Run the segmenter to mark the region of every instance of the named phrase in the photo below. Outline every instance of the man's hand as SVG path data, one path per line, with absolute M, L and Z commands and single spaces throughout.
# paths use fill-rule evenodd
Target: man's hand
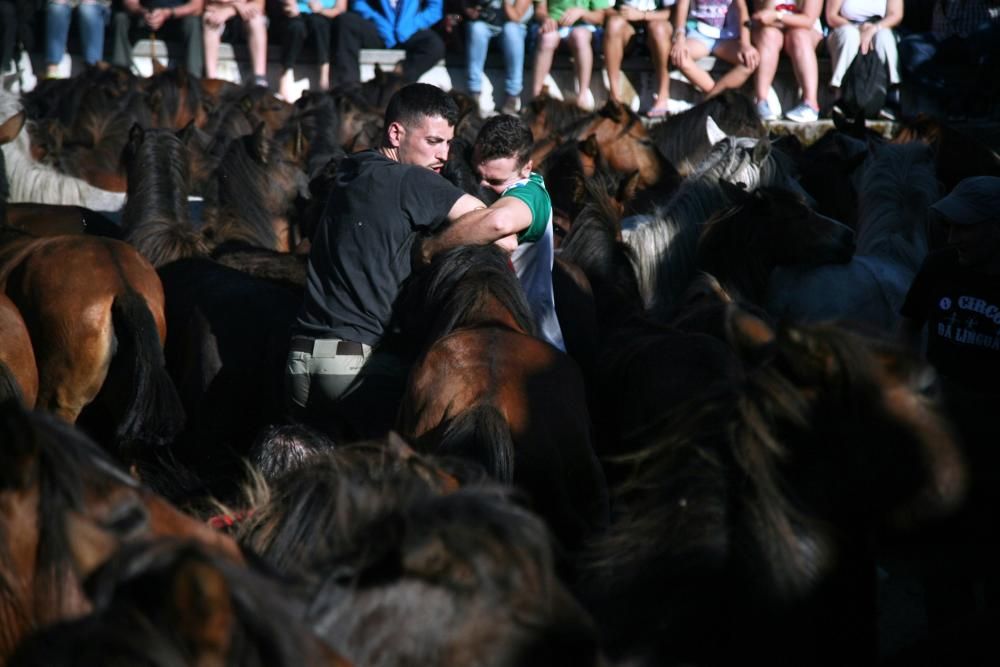
M 210 28 L 216 29 L 224 25 L 226 21 L 235 16 L 237 11 L 233 5 L 212 5 L 205 10 L 204 17 L 205 24 Z
M 144 17 L 144 21 L 147 27 L 152 31 L 158 31 L 171 16 L 173 10 L 169 9 L 159 8 L 146 12 Z
M 550 17 L 546 17 L 541 23 L 540 32 L 543 33 L 553 32 L 558 30 L 559 24 L 555 20 Z
M 778 27 L 779 24 L 777 11 L 773 9 L 763 9 L 753 13 L 751 16 L 751 20 L 761 25 L 769 27 Z
M 677 33 L 675 33 L 675 38 L 671 47 L 670 54 L 671 63 L 678 68 L 684 66 L 689 59 L 689 54 L 685 35 Z
M 644 20 L 644 15 L 645 13 L 633 7 L 626 6 L 619 9 L 619 13 L 626 21 L 635 22 Z
M 509 254 L 513 253 L 516 249 L 518 245 L 517 234 L 513 234 L 497 240 L 494 243 Z

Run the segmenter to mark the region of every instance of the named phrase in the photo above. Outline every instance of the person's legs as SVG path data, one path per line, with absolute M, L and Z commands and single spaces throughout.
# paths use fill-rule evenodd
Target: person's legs
M 624 51 L 627 44 L 635 35 L 635 28 L 619 14 L 613 14 L 607 18 L 603 40 L 603 46 L 605 66 L 607 72 L 610 98 L 616 101 L 621 101 L 621 64 L 624 57 Z
M 287 358 L 285 372 L 285 388 L 289 411 L 297 418 L 327 429 L 335 427 L 339 433 L 340 427 L 335 416 L 335 404 L 353 384 L 371 353 L 370 347 L 363 346 L 362 354 L 338 354 L 339 341 L 292 338 L 292 345 Z
M 202 20 L 203 39 L 204 49 L 204 57 L 205 77 L 209 79 L 214 79 L 217 75 L 217 71 L 218 55 L 223 33 L 225 29 L 225 25 L 232 21 L 238 20 L 238 16 L 234 16 L 224 24 L 213 27 Z
M 507 21 L 502 28 L 502 45 L 505 67 L 505 92 L 508 98 L 519 98 L 523 89 L 523 75 L 525 55 L 525 44 L 527 29 L 525 25 L 517 22 Z
M 876 32 L 873 42 L 874 48 L 879 57 L 880 61 L 884 62 L 888 68 L 890 86 L 900 84 L 899 66 L 897 46 L 895 36 L 892 30 L 887 29 L 883 29 Z
M 111 34 L 112 48 L 111 63 L 115 65 L 128 68 L 132 67 L 131 51 L 132 47 L 130 35 L 130 31 L 132 27 L 132 17 L 127 13 L 123 11 L 113 12 L 111 21 L 112 27 Z
M 779 28 L 770 26 L 761 26 L 752 32 L 752 42 L 759 52 L 760 58 L 760 63 L 757 70 L 754 85 L 755 101 L 759 104 L 767 101 L 769 92 L 773 83 L 780 58 L 781 50 L 785 42 L 785 32 Z
M 205 52 L 203 48 L 202 29 L 202 21 L 200 16 L 187 16 L 169 21 L 167 25 L 177 32 L 184 47 L 184 64 L 191 75 L 201 77 L 203 72 L 205 57 Z
M 379 35 L 375 25 L 354 12 L 343 12 L 332 21 L 331 30 L 333 34 L 332 79 L 331 84 L 335 86 L 352 84 L 360 82 L 359 56 L 361 48 L 385 48 L 385 44 Z
M 578 89 L 578 106 L 587 110 L 592 110 L 594 105 L 590 86 L 593 64 L 592 31 L 584 27 L 576 27 L 570 33 L 568 40 L 569 49 L 573 57 Z
M 700 90 L 706 93 L 710 92 L 716 83 L 711 75 L 697 64 L 698 60 L 708 55 L 711 47 L 703 39 L 696 36 L 694 31 L 689 31 L 685 43 L 687 47 L 687 54 L 678 67 L 691 84 Z
M 87 64 L 94 64 L 103 59 L 105 25 L 106 27 L 110 14 L 110 9 L 93 1 L 84 0 L 78 7 L 77 12 L 78 29 L 84 53 L 84 59 Z
M 47 66 L 46 76 L 51 77 L 55 76 L 59 64 L 65 53 L 72 13 L 72 9 L 70 5 L 64 2 L 49 2 L 47 6 L 45 37 L 45 58 Z
M 546 78 L 550 72 L 554 54 L 561 40 L 557 31 L 550 31 L 552 32 L 539 33 L 536 48 L 536 53 L 535 64 L 533 69 L 532 92 L 532 96 L 536 97 L 540 95 Z
M 819 32 L 811 28 L 803 29 L 790 29 L 786 30 L 784 47 L 790 58 L 796 78 L 802 90 L 802 101 L 815 110 L 819 110 L 818 97 L 818 64 L 816 56 L 816 47 L 822 37 Z
M 266 81 L 267 57 L 267 20 L 265 14 L 261 13 L 244 23 L 245 34 L 250 55 L 253 72 L 256 82 Z
M 320 90 L 328 90 L 330 86 L 330 59 L 331 19 L 318 14 L 310 14 L 307 18 L 309 28 L 313 36 L 317 60 L 319 66 L 318 85 Z
M 336 411 L 342 422 L 348 425 L 354 437 L 365 439 L 382 437 L 395 426 L 400 404 L 405 392 L 412 360 L 382 345 L 369 355 L 354 381 L 337 400 Z
M 294 66 L 301 53 L 308 29 L 305 15 L 300 14 L 293 17 L 285 17 L 282 27 L 282 75 L 279 81 L 278 95 L 290 102 L 294 94 L 293 88 L 294 78 Z
M 839 90 L 843 78 L 848 68 L 860 50 L 860 33 L 856 26 L 846 24 L 831 31 L 827 38 L 827 45 L 831 60 L 832 71 L 830 86 Z
M 706 97 L 711 98 L 726 90 L 738 88 L 744 84 L 755 71 L 739 62 L 739 39 L 731 39 L 718 41 L 712 53 L 733 65 L 730 70 L 720 77 L 711 90 L 707 93 Z
M 924 67 L 928 63 L 932 61 L 938 52 L 939 40 L 931 33 L 914 33 L 904 37 L 898 45 L 898 53 L 901 70 L 909 76 L 916 76 Z
M 669 98 L 669 87 L 670 83 L 669 70 L 669 53 L 673 31 L 671 23 L 667 20 L 649 22 L 646 27 L 647 43 L 656 74 L 657 84 L 656 102 L 649 111 L 654 115 L 667 109 Z
M 445 56 L 445 45 L 441 37 L 432 30 L 427 29 L 419 31 L 412 36 L 405 43 L 399 46 L 405 49 L 406 55 L 402 65 L 402 75 L 405 83 L 414 83 L 426 72 L 436 65 Z
M 478 96 L 482 89 L 482 80 L 489 42 L 498 31 L 496 27 L 484 21 L 475 20 L 467 22 L 466 39 L 467 73 L 467 91 L 474 96 Z

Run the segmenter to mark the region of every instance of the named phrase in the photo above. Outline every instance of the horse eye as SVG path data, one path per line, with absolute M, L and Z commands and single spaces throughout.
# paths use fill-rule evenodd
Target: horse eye
M 102 523 L 107 530 L 121 537 L 126 537 L 134 535 L 146 526 L 149 518 L 145 507 L 137 503 L 125 505 L 114 510 Z

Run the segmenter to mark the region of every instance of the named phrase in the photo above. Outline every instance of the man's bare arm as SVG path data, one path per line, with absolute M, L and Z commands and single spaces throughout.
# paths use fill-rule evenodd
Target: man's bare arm
M 428 263 L 434 255 L 444 250 L 461 245 L 485 245 L 517 234 L 530 226 L 532 219 L 531 210 L 525 202 L 514 197 L 503 197 L 487 208 L 476 198 L 465 194 L 456 204 L 451 211 L 469 206 L 469 202 L 462 203 L 466 197 L 478 203 L 480 207 L 463 210 L 459 217 L 453 219 L 449 213 L 450 223 L 434 236 L 424 240 L 422 247 L 422 260 Z

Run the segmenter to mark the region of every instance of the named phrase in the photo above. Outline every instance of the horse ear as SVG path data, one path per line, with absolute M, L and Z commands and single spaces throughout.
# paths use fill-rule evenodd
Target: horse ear
M 263 165 L 268 164 L 267 147 L 267 136 L 265 130 L 265 124 L 263 121 L 258 123 L 253 132 L 249 137 L 248 147 L 253 158 L 259 163 Z
M 710 144 L 714 146 L 717 143 L 725 139 L 727 135 L 717 124 L 710 114 L 706 119 L 706 133 Z
M 766 136 L 757 141 L 752 153 L 752 161 L 757 165 L 763 165 L 770 154 L 771 150 L 771 146 L 770 141 Z
M 179 564 L 174 576 L 170 590 L 173 615 L 176 625 L 174 629 L 190 646 L 195 657 L 191 664 L 205 665 L 226 664 L 234 626 L 234 614 L 229 586 L 224 577 L 216 568 L 196 557 L 192 557 Z
M 640 171 L 634 170 L 620 182 L 615 198 L 619 203 L 624 204 L 632 200 L 635 196 L 641 182 Z
M 740 358 L 749 363 L 754 364 L 758 362 L 768 353 L 776 338 L 774 331 L 767 322 L 734 304 L 727 307 L 726 320 L 726 331 L 729 342 Z
M 0 125 L 0 144 L 5 144 L 13 140 L 21 131 L 25 123 L 26 117 L 26 113 L 22 110 L 10 117 Z

